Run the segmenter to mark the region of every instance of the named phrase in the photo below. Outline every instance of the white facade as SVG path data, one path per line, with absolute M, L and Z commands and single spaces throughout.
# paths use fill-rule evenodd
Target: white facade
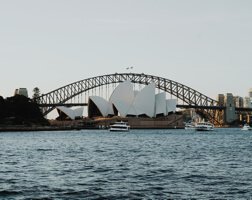
M 83 113 L 84 107 L 80 107 L 75 109 L 72 109 L 64 106 L 60 106 L 56 108 L 58 109 L 64 113 L 70 118 L 73 120 L 77 117 L 82 117 L 83 115 Z

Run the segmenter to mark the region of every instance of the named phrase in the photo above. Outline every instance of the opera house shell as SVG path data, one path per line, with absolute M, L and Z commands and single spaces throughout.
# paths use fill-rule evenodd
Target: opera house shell
M 90 96 L 88 104 L 88 117 L 106 117 L 118 115 L 122 117 L 126 117 L 130 116 L 135 117 L 149 117 L 151 118 L 159 116 L 164 116 L 168 115 L 168 113 L 176 111 L 176 99 L 166 99 L 166 92 L 155 94 L 155 83 L 152 83 L 146 86 L 140 91 L 134 91 L 132 83 L 128 79 L 127 81 L 120 83 L 115 89 L 110 97 L 108 101 L 101 97 L 97 96 Z
M 58 109 L 57 110 L 60 116 L 62 116 L 62 114 L 63 114 L 69 118 L 69 119 L 73 120 L 77 118 L 81 118 L 83 115 L 83 113 L 84 107 L 79 107 L 81 108 L 72 109 L 64 106 L 60 106 L 56 108 Z

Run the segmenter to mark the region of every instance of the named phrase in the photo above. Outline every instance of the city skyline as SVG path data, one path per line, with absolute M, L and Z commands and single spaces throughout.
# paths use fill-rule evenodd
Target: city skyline
M 117 1 L 113 0 L 103 1 L 61 1 L 57 0 L 51 1 L 34 1 L 30 0 L 18 1 L 6 1 L 0 0 L 0 23 L 1 27 L 0 36 L 0 64 L 1 68 L 0 95 L 6 97 L 14 95 L 14 89 L 22 87 L 27 88 L 31 98 L 33 88 L 39 87 L 43 94 L 70 83 L 91 77 L 100 75 L 125 72 L 130 72 L 151 74 L 173 80 L 188 86 L 208 96 L 216 99 L 218 94 L 232 93 L 243 97 L 247 96 L 251 87 L 252 61 L 250 55 L 252 51 L 252 16 L 251 12 L 252 2 L 247 0 L 241 1 L 216 0 L 203 2 L 198 0 L 184 1 L 156 1 L 152 0 L 126 1 Z

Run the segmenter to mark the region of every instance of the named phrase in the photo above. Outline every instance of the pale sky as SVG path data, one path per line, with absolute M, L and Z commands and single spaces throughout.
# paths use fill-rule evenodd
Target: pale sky
M 26 87 L 31 97 L 33 87 L 39 87 L 42 93 L 46 93 L 57 88 L 76 81 L 95 76 L 118 72 L 126 72 L 125 67 L 135 66 L 132 72 L 149 74 L 159 76 L 179 82 L 195 89 L 212 98 L 216 98 L 217 94 L 230 92 L 235 95 L 248 96 L 248 91 L 252 86 L 252 0 L 246 0 L 0 0 L 0 66 L 1 70 L 0 87 L 0 95 L 5 97 L 12 96 L 15 88 Z

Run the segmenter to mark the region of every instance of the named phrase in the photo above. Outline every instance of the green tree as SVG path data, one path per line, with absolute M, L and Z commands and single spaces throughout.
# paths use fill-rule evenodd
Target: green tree
M 37 101 L 36 100 L 36 97 L 37 99 L 40 95 L 40 89 L 37 87 L 36 86 L 33 90 L 33 98 L 32 96 L 33 100 Z M 39 103 L 38 101 L 37 103 Z

